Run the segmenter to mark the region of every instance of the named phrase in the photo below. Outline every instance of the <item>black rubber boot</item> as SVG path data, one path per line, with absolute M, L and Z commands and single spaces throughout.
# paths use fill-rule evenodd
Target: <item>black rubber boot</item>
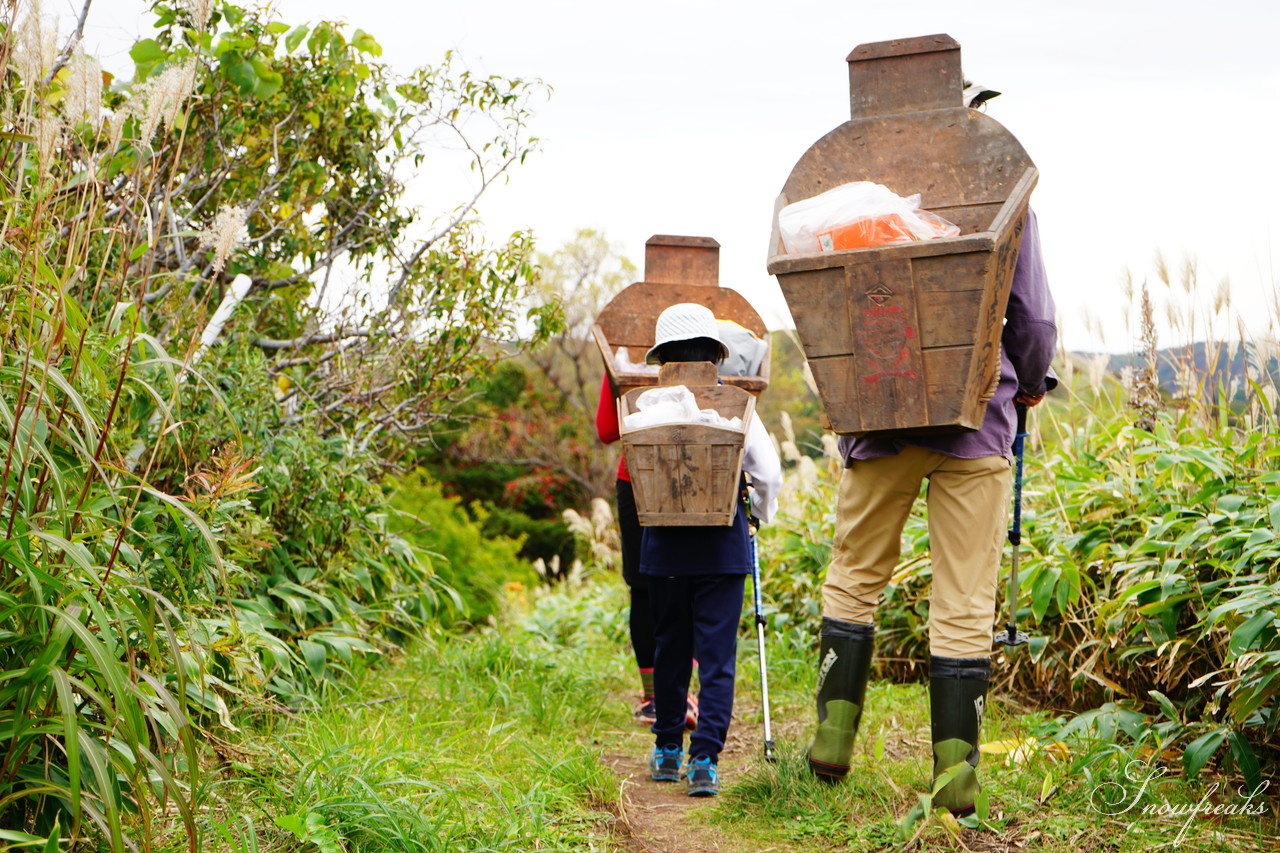
M 976 796 L 981 789 L 976 771 L 980 756 L 979 739 L 990 675 L 990 659 L 961 659 L 932 656 L 930 660 L 930 700 L 934 764 L 932 777 L 935 783 L 945 773 L 959 765 L 959 769 L 933 797 L 933 805 L 944 807 L 960 817 L 972 813 Z
M 842 779 L 848 772 L 855 737 L 862 713 L 866 685 L 872 660 L 874 627 L 869 624 L 857 624 L 824 617 L 820 637 L 820 664 L 817 693 L 817 707 L 818 727 L 808 752 L 810 770 L 821 778 L 833 781 Z

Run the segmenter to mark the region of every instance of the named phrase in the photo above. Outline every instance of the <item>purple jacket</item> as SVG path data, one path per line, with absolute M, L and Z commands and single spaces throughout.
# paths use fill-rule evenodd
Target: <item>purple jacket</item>
M 895 455 L 910 444 L 958 458 L 1001 456 L 1012 459 L 1011 449 L 1016 422 L 1013 400 L 1020 393 L 1035 396 L 1057 387 L 1057 380 L 1050 368 L 1057 346 L 1054 302 L 1049 289 L 1041 251 L 1037 221 L 1033 212 L 1029 210 L 1010 293 L 1002 335 L 1001 372 L 996 392 L 988 404 L 981 429 L 975 432 L 915 437 L 869 438 L 839 437 L 839 449 L 848 467 L 855 461 Z

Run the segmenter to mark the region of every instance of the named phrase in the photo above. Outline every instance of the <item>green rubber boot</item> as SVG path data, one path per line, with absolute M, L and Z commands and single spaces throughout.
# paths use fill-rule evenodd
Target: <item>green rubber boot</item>
M 820 666 L 817 693 L 817 707 L 818 727 L 808 752 L 809 765 L 812 772 L 821 778 L 832 781 L 841 780 L 848 772 L 856 732 L 860 721 L 873 650 L 873 625 L 857 624 L 824 617 L 820 637 Z
M 932 656 L 930 660 L 930 700 L 934 764 L 932 777 L 935 785 L 944 774 L 950 778 L 933 796 L 933 805 L 944 807 L 960 817 L 974 812 L 975 798 L 981 789 L 976 770 L 979 760 L 979 733 L 982 721 L 990 676 L 989 659 L 961 659 Z

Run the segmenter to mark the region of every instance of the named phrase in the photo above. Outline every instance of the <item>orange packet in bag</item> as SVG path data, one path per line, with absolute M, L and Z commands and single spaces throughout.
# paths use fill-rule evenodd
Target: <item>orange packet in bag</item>
M 859 218 L 849 223 L 836 226 L 816 234 L 822 252 L 835 251 L 901 243 L 914 242 L 918 239 L 898 214 L 885 214 Z M 959 236 L 959 228 L 948 221 L 926 211 L 917 211 L 921 221 L 935 232 L 929 239 Z
M 816 233 L 822 251 L 836 251 L 914 241 L 915 238 L 897 213 L 875 216 L 865 217 Z

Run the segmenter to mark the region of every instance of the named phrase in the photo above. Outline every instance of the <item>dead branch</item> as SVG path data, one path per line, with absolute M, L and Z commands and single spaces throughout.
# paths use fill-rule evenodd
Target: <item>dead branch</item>
M 355 337 L 369 337 L 371 333 L 367 330 L 361 329 L 344 329 L 330 333 L 315 333 L 291 339 L 282 340 L 259 337 L 252 340 L 252 344 L 262 349 L 274 351 L 299 349 L 306 346 L 336 342 Z

